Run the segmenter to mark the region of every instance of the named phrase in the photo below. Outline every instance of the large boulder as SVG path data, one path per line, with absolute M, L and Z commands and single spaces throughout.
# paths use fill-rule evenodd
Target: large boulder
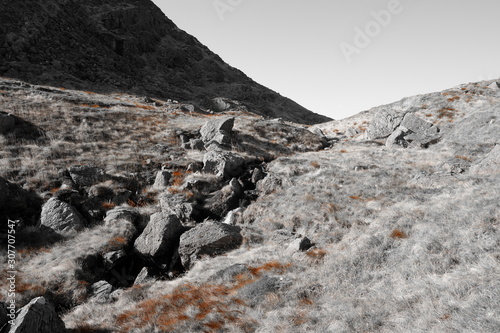
M 154 188 L 159 190 L 163 190 L 167 188 L 172 177 L 171 173 L 165 170 L 160 170 L 159 172 L 158 170 L 156 177 L 155 176 L 155 181 L 153 185 Z
M 171 214 L 169 215 L 162 213 L 156 213 L 152 215 L 150 220 L 146 227 L 141 234 L 136 240 L 134 244 L 135 249 L 146 261 L 157 265 L 166 264 L 170 262 L 181 235 L 185 230 L 177 216 Z
M 243 240 L 239 227 L 220 223 L 210 222 L 205 222 L 186 232 L 181 236 L 179 246 L 179 254 L 183 265 L 185 269 L 191 268 L 195 262 L 203 256 L 213 256 L 223 254 L 240 246 Z
M 377 139 L 381 139 L 389 137 L 400 125 L 406 113 L 404 112 L 399 112 L 391 110 L 378 110 L 375 115 L 367 130 L 367 139 L 372 140 Z
M 38 297 L 32 300 L 20 310 L 16 319 L 15 324 L 10 328 L 9 333 L 58 333 L 67 332 L 64 323 L 57 314 L 53 306 L 43 297 Z
M 216 176 L 221 177 L 228 179 L 239 176 L 242 172 L 245 164 L 245 160 L 240 156 L 236 154 L 227 151 L 219 150 L 212 150 L 207 152 L 204 156 L 203 162 L 204 164 L 203 168 L 203 172 L 215 174 Z
M 43 205 L 40 220 L 40 224 L 57 232 L 67 233 L 66 232 L 78 231 L 84 228 L 86 224 L 86 222 L 82 215 L 71 205 L 56 198 L 51 198 Z
M 106 180 L 107 176 L 104 171 L 100 168 L 96 166 L 90 165 L 81 165 L 77 166 L 73 166 L 68 169 L 71 178 L 76 185 L 81 186 L 90 186 L 102 182 Z
M 440 129 L 436 126 L 424 120 L 412 113 L 407 113 L 401 122 L 391 135 L 390 134 L 386 141 L 386 146 L 389 147 L 400 146 L 405 147 L 427 147 L 429 144 L 437 142 L 441 137 Z
M 231 139 L 232 129 L 234 125 L 235 117 L 230 117 L 228 118 L 224 118 L 211 120 L 206 122 L 200 130 L 201 138 L 206 145 L 213 141 L 217 143 L 222 145 L 226 145 L 230 144 Z

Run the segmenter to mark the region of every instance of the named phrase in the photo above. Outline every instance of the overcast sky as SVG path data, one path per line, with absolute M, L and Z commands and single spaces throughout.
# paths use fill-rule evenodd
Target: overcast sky
M 378 105 L 390 103 L 407 96 L 442 90 L 467 82 L 500 78 L 500 45 L 498 21 L 500 2 L 495 0 L 318 0 L 153 0 L 177 26 L 192 35 L 231 65 L 241 70 L 254 80 L 294 100 L 310 110 L 337 119 L 343 118 Z

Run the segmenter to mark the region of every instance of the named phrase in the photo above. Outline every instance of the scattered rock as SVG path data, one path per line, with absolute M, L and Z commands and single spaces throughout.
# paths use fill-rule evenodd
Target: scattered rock
M 220 223 L 209 222 L 205 222 L 186 232 L 181 236 L 179 246 L 179 254 L 183 265 L 185 269 L 191 268 L 198 259 L 205 255 L 210 256 L 219 255 L 236 248 L 240 246 L 243 239 L 240 233 L 241 229 L 238 227 Z
M 204 157 L 203 162 L 204 163 L 203 172 L 215 174 L 216 176 L 221 177 L 228 179 L 239 176 L 242 172 L 245 164 L 245 160 L 240 156 L 233 153 L 227 151 L 217 150 L 213 150 L 207 152 Z
M 304 238 L 298 238 L 291 242 L 285 251 L 286 254 L 291 255 L 297 252 L 302 251 L 302 252 L 306 251 L 313 246 L 312 242 L 306 237 L 302 237 Z
M 165 189 L 168 187 L 170 180 L 172 176 L 171 173 L 165 170 L 161 170 L 157 172 L 157 173 L 153 187 L 157 189 Z
M 82 230 L 85 227 L 86 223 L 82 215 L 72 206 L 56 198 L 51 198 L 43 205 L 40 218 L 40 225 L 48 227 L 57 232 L 63 232 L 63 233 Z
M 391 135 L 386 139 L 386 146 L 391 147 L 400 146 L 405 148 L 408 147 L 427 147 L 429 144 L 437 142 L 441 138 L 440 129 L 436 126 L 416 116 L 412 113 L 407 113 L 401 123 Z
M 202 140 L 200 139 L 191 139 L 189 142 L 190 149 L 194 150 L 203 151 L 205 148 L 205 146 Z
M 0 135 L 5 134 L 11 130 L 15 127 L 15 119 L 11 114 L 1 111 L 0 112 Z
M 104 303 L 108 302 L 110 298 L 110 294 L 111 294 L 113 290 L 113 286 L 109 283 L 106 281 L 102 280 L 92 284 L 91 289 L 92 296 L 90 297 L 99 303 Z
M 73 181 L 77 186 L 90 186 L 106 180 L 107 176 L 102 169 L 92 165 L 85 165 L 81 166 L 72 166 L 68 170 Z
M 213 141 L 221 145 L 226 145 L 230 144 L 231 140 L 231 135 L 234 124 L 235 119 L 234 117 L 225 118 L 212 120 L 206 122 L 203 126 L 200 131 L 201 139 L 206 145 Z
M 42 296 L 32 300 L 25 306 L 18 313 L 15 325 L 10 328 L 9 333 L 58 333 L 67 332 L 64 323 L 57 314 L 53 306 Z
M 174 215 L 169 215 L 162 213 L 156 213 L 151 216 L 150 221 L 144 230 L 134 243 L 135 250 L 148 262 L 159 265 L 162 264 L 168 264 L 173 256 L 175 248 L 178 244 L 179 238 L 184 231 L 185 230 L 178 218 Z
M 114 220 L 118 220 L 122 219 L 132 223 L 134 223 L 137 219 L 139 215 L 135 209 L 126 207 L 117 207 L 111 210 L 109 210 L 106 214 L 105 223 L 108 223 Z
M 134 285 L 138 285 L 147 283 L 155 280 L 156 275 L 156 271 L 152 268 L 148 267 L 143 267 L 139 274 L 137 276 L 134 282 Z

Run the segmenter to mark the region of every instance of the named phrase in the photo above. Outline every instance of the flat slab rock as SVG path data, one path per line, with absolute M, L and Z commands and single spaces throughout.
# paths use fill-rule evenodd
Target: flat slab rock
M 195 261 L 205 255 L 212 256 L 219 255 L 234 249 L 241 245 L 243 238 L 240 232 L 242 230 L 238 227 L 220 223 L 209 222 L 205 222 L 186 232 L 180 238 L 179 250 L 178 251 L 184 268 L 188 269 L 192 267 Z

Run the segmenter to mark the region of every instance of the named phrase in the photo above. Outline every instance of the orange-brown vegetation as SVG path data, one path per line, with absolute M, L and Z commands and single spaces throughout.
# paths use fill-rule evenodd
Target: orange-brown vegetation
M 394 229 L 390 235 L 391 238 L 399 239 L 403 239 L 408 238 L 408 235 L 403 231 L 399 229 Z
M 189 322 L 195 321 L 204 328 L 202 332 L 213 332 L 223 329 L 226 324 L 236 325 L 244 331 L 251 330 L 255 323 L 249 318 L 245 317 L 244 312 L 247 305 L 235 295 L 237 291 L 247 284 L 257 281 L 262 271 L 274 271 L 282 274 L 290 265 L 285 265 L 278 262 L 269 262 L 261 266 L 248 268 L 248 272 L 238 275 L 233 283 L 224 285 L 204 283 L 199 285 L 186 283 L 176 288 L 170 293 L 151 299 L 145 300 L 136 305 L 134 309 L 124 312 L 117 317 L 116 323 L 122 332 L 127 332 L 132 329 L 144 327 L 150 325 L 162 331 L 169 331 L 181 327 Z

